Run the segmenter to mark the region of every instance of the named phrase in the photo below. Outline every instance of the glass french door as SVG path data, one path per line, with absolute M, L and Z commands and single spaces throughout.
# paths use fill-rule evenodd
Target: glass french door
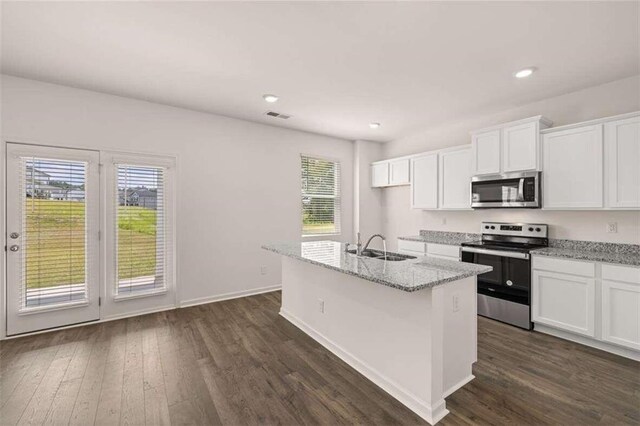
M 57 148 L 7 143 L 7 200 L 6 235 L 7 252 L 7 336 L 95 320 L 100 318 L 99 223 L 99 155 L 98 151 Z

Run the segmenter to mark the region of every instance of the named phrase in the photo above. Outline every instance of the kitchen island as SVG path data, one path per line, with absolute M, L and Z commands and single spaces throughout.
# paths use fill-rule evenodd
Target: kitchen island
M 400 261 L 393 261 L 359 256 L 344 252 L 344 245 L 332 240 L 264 245 L 264 249 L 282 255 L 282 304 L 280 314 L 427 421 L 433 425 L 448 413 L 444 398 L 473 379 L 472 365 L 477 359 L 476 275 L 493 270 L 488 266 L 422 257 Z

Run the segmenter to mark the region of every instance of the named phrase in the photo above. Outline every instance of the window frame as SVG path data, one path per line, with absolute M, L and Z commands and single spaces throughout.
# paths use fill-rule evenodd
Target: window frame
M 300 234 L 303 239 L 309 238 L 330 237 L 334 237 L 342 235 L 342 167 L 340 159 L 319 155 L 300 153 L 299 157 L 300 177 L 300 210 L 299 214 L 301 227 L 300 230 Z M 336 211 L 337 213 L 338 220 L 337 233 L 335 230 L 336 227 L 334 219 L 334 232 L 324 233 L 304 234 L 304 223 L 302 203 L 302 198 L 304 194 L 302 186 L 302 173 L 303 175 L 302 160 L 305 158 L 311 158 L 311 159 L 324 161 L 336 164 L 338 177 L 337 181 L 337 195 L 332 196 L 324 196 L 320 198 L 332 198 L 334 201 L 334 217 L 336 217 Z

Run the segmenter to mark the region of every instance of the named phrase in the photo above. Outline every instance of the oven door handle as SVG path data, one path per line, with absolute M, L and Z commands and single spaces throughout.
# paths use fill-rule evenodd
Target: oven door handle
M 529 254 L 527 253 L 514 252 L 497 250 L 484 249 L 468 247 L 461 247 L 462 252 L 466 252 L 482 254 L 493 255 L 500 257 L 505 257 L 523 259 L 529 259 Z

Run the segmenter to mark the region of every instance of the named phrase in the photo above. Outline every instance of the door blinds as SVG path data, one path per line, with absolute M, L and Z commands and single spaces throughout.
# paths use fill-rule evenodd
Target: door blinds
M 21 310 L 26 310 L 54 305 L 84 302 L 88 301 L 88 288 L 87 284 L 88 270 L 97 266 L 89 264 L 88 260 L 93 258 L 88 251 L 92 244 L 87 244 L 88 238 L 94 237 L 87 234 L 88 225 L 86 212 L 85 189 L 87 182 L 87 162 L 27 157 L 21 157 L 20 162 L 20 184 L 22 219 L 22 236 L 17 233 L 10 235 L 11 241 L 22 241 L 21 247 L 10 243 L 12 250 L 21 250 L 20 296 L 19 305 Z

